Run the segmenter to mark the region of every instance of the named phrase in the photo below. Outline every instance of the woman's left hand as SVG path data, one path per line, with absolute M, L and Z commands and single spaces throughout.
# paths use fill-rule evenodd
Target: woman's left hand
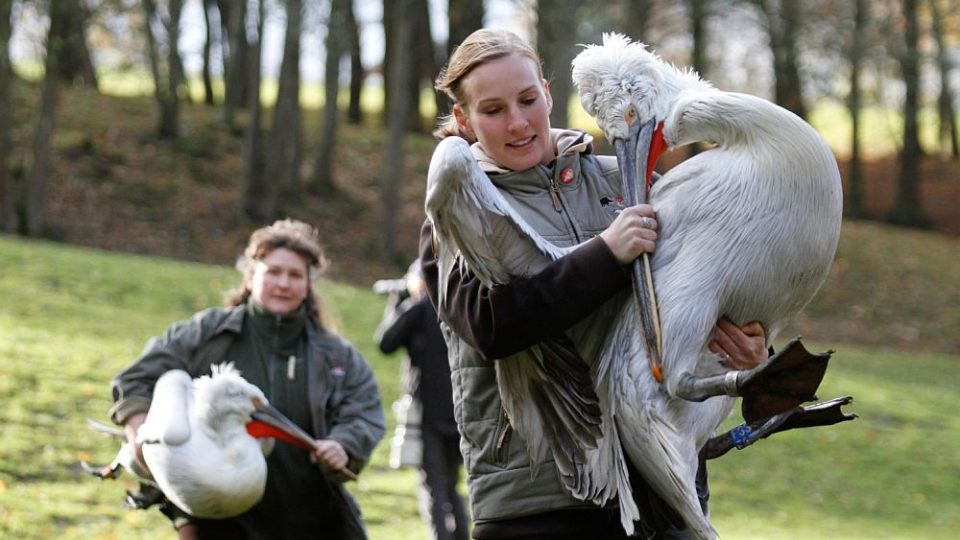
M 729 369 L 742 370 L 755 368 L 767 359 L 766 336 L 763 326 L 757 321 L 750 322 L 739 328 L 726 317 L 722 317 L 715 326 L 713 336 L 708 345 L 710 351 L 722 358 L 721 363 Z
M 329 468 L 336 471 L 345 470 L 348 463 L 348 456 L 346 451 L 340 443 L 334 440 L 326 439 L 317 440 L 314 450 L 311 454 L 311 459 L 315 462 L 323 463 Z

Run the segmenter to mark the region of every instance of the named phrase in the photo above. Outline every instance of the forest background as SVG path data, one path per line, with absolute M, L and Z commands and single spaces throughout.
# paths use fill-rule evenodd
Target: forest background
M 50 356 L 50 369 L 61 369 L 49 342 L 71 335 L 71 324 L 29 305 L 51 293 L 69 306 L 101 293 L 121 318 L 138 303 L 137 275 L 168 284 L 148 303 L 167 303 L 150 322 L 132 328 L 109 365 L 118 369 L 162 326 L 210 303 L 233 279 L 223 276 L 252 230 L 279 217 L 292 216 L 319 226 L 331 261 L 331 294 L 342 312 L 345 334 L 360 345 L 384 382 L 386 403 L 395 397 L 397 367 L 368 346 L 382 300 L 364 293 L 376 278 L 398 277 L 416 251 L 426 169 L 434 143 L 428 132 L 450 105 L 432 91 L 432 82 L 453 46 L 478 26 L 513 29 L 538 45 L 556 102 L 551 122 L 598 132 L 570 88 L 569 64 L 580 43 L 598 43 L 602 31 L 623 31 L 678 65 L 691 66 L 721 89 L 761 95 L 807 118 L 833 146 L 844 179 L 846 219 L 839 252 L 824 289 L 791 330 L 834 348 L 839 344 L 869 348 L 853 355 L 876 369 L 878 385 L 902 383 L 901 392 L 956 396 L 960 347 L 960 178 L 957 113 L 960 84 L 960 11 L 957 0 L 691 0 L 677 1 L 437 0 L 0 0 L 0 241 L 7 252 L 0 264 L 0 329 L 0 393 L 8 403 L 28 402 L 38 391 L 67 390 L 35 374 L 37 356 Z M 10 406 L 4 415 L 5 462 L 0 481 L 0 532 L 40 537 L 73 529 L 86 507 L 40 516 L 31 527 L 30 500 L 14 496 L 43 488 L 48 474 L 70 489 L 86 492 L 85 480 L 55 468 L 78 460 L 77 444 L 47 460 L 32 451 L 57 442 L 32 435 L 19 442 L 17 429 L 32 429 L 35 415 L 78 424 L 77 411 L 39 404 Z M 880 503 L 862 507 L 863 515 L 884 511 L 897 523 L 921 522 L 934 530 L 904 537 L 936 537 L 954 526 L 959 493 L 936 483 L 960 475 L 956 416 L 939 411 L 920 423 L 923 452 L 862 457 L 861 462 L 921 476 L 906 459 L 927 467 L 900 514 Z M 90 252 L 95 262 L 77 263 L 67 245 L 215 265 L 211 274 L 157 260 L 158 275 L 99 251 Z M 87 415 L 102 416 L 109 373 L 83 374 L 76 398 Z M 887 394 L 882 414 L 860 420 L 866 441 L 887 429 L 901 429 L 901 407 Z M 34 349 L 14 342 L 31 326 L 31 316 L 53 327 Z M 68 293 L 64 284 L 80 278 L 58 264 L 75 264 L 93 273 Z M 209 279 L 208 289 L 181 288 L 172 277 Z M 664 169 L 690 154 L 682 148 L 663 159 Z M 373 470 L 388 479 L 382 454 Z M 106 274 L 116 283 L 96 288 Z M 784 493 L 757 492 L 777 501 Z M 864 530 L 884 531 L 883 520 Z M 610 152 L 598 135 L 599 152 Z M 26 472 L 14 469 L 26 458 Z

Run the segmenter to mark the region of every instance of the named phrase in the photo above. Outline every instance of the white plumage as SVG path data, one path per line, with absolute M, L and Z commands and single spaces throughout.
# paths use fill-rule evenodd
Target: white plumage
M 213 365 L 212 375 L 193 379 L 183 370 L 171 370 L 159 378 L 155 387 L 152 403 L 145 421 L 137 433 L 144 459 L 157 485 L 175 505 L 196 517 L 214 519 L 229 518 L 245 512 L 260 500 L 264 491 L 267 473 L 267 467 L 262 444 L 247 432 L 246 427 L 255 411 L 268 403 L 261 390 L 241 377 L 231 364 Z
M 694 486 L 698 451 L 730 410 L 734 399 L 719 394 L 738 394 L 746 381 L 763 373 L 764 365 L 751 372 L 728 373 L 706 347 L 716 321 L 725 314 L 738 324 L 760 320 L 771 342 L 789 320 L 807 304 L 822 283 L 835 251 L 841 222 L 842 196 L 836 161 L 821 137 L 802 118 L 755 96 L 718 91 L 691 72 L 678 70 L 622 35 L 605 35 L 603 46 L 588 46 L 573 62 L 573 75 L 582 103 L 614 145 L 635 141 L 638 125 L 661 126 L 663 141 L 668 149 L 702 140 L 716 145 L 672 169 L 653 185 L 649 201 L 657 212 L 660 236 L 651 262 L 662 328 L 664 385 L 654 380 L 638 330 L 637 311 L 624 299 L 587 319 L 568 332 L 581 356 L 588 362 L 601 412 L 600 434 L 580 435 L 567 486 L 575 496 L 603 504 L 619 494 L 623 525 L 631 533 L 638 515 L 624 471 L 622 448 L 658 493 L 674 508 L 699 538 L 715 538 L 716 532 L 700 509 Z M 452 264 L 466 264 L 485 284 L 505 283 L 514 275 L 529 275 L 568 251 L 548 244 L 513 211 L 477 166 L 464 141 L 450 138 L 439 144 L 430 167 L 426 208 L 439 237 L 441 277 Z M 517 362 L 498 362 L 498 379 L 504 404 L 515 428 L 525 437 L 532 460 L 542 461 L 548 447 L 554 454 L 567 452 L 559 438 L 542 423 L 552 402 L 539 400 L 524 392 L 531 380 L 552 381 L 550 363 L 516 366 Z M 638 170 L 622 170 L 626 181 L 645 176 L 647 148 L 635 148 Z M 567 434 L 583 433 L 565 417 L 560 417 Z M 583 388 L 555 387 L 560 396 Z

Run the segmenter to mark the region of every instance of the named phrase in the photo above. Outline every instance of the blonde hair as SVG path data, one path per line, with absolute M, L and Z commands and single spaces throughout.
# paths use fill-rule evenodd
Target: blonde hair
M 271 225 L 258 229 L 252 233 L 244 252 L 238 259 L 235 266 L 244 275 L 240 285 L 226 295 L 226 306 L 236 306 L 246 303 L 250 297 L 251 291 L 247 284 L 247 279 L 252 273 L 256 263 L 276 249 L 285 248 L 297 253 L 304 261 L 308 268 L 309 285 L 306 303 L 308 316 L 323 327 L 332 331 L 332 322 L 320 298 L 316 293 L 314 286 L 327 268 L 327 261 L 324 256 L 319 240 L 319 231 L 308 224 L 297 220 L 286 219 L 276 221 Z
M 539 77 L 543 79 L 542 64 L 537 52 L 525 41 L 513 32 L 503 30 L 481 29 L 470 34 L 452 53 L 446 67 L 442 69 L 435 82 L 435 90 L 444 92 L 454 103 L 464 107 L 468 100 L 462 85 L 464 79 L 476 68 L 490 61 L 502 58 L 511 54 L 517 54 L 533 60 L 537 68 Z M 439 140 L 451 136 L 463 137 L 471 142 L 475 142 L 475 138 L 463 132 L 452 113 L 441 118 L 433 134 Z

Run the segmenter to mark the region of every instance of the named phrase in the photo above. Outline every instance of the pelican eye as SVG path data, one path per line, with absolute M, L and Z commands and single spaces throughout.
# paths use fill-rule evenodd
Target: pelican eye
M 637 121 L 638 114 L 634 106 L 630 105 L 625 113 L 625 120 L 627 125 L 631 125 Z

